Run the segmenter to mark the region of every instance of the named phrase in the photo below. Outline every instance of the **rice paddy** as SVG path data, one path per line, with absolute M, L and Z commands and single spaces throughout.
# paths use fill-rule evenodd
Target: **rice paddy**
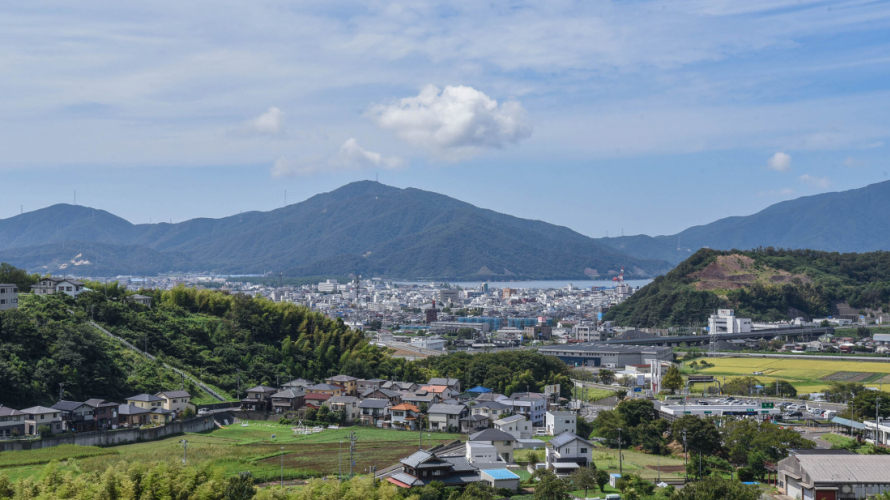
M 712 375 L 722 381 L 722 377 L 753 376 L 765 384 L 780 380 L 790 382 L 800 393 L 821 392 L 833 381 L 852 381 L 863 382 L 866 386 L 881 387 L 884 382 L 890 382 L 890 363 L 842 361 L 835 361 L 828 358 L 823 360 L 801 359 L 737 357 L 739 358 L 708 358 L 707 362 L 715 366 L 692 371 L 684 363 L 685 373 L 692 374 Z M 755 371 L 763 374 L 754 375 Z

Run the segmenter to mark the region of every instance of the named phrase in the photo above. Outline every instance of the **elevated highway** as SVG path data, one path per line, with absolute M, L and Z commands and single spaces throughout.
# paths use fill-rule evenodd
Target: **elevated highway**
M 728 334 L 716 334 L 717 340 L 752 339 L 770 340 L 779 337 L 798 340 L 812 340 L 826 334 L 833 334 L 836 330 L 831 327 L 817 327 L 813 328 L 792 328 L 756 330 L 748 333 Z M 654 337 L 623 340 L 614 339 L 603 342 L 607 344 L 630 345 L 678 346 L 682 343 L 689 345 L 704 345 L 710 343 L 712 336 L 708 335 L 687 335 L 685 336 L 658 336 Z

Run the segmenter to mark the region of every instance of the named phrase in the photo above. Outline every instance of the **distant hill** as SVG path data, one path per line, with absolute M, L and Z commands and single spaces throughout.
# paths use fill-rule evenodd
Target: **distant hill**
M 671 267 L 665 261 L 632 257 L 564 227 L 497 213 L 439 194 L 410 188 L 401 189 L 363 180 L 271 212 L 251 212 L 219 219 L 195 219 L 175 224 L 133 224 L 108 212 L 80 206 L 57 205 L 0 221 L 0 260 L 38 272 L 65 270 L 82 275 L 149 274 L 171 271 L 198 271 L 243 273 L 280 272 L 290 276 L 358 274 L 402 278 L 472 279 L 578 279 L 615 276 L 623 266 L 628 277 L 650 277 L 667 271 Z
M 603 317 L 619 325 L 639 327 L 689 326 L 706 326 L 708 316 L 718 308 L 734 308 L 737 316 L 763 321 L 789 320 L 798 317 L 824 317 L 829 315 L 870 313 L 890 309 L 890 252 L 854 253 L 843 254 L 808 250 L 779 250 L 769 248 L 753 251 L 723 251 L 701 249 L 664 276 L 657 277 L 653 282 L 639 290 L 623 303 L 609 310 Z
M 683 261 L 700 248 L 728 249 L 749 249 L 767 247 L 845 252 L 870 252 L 880 250 L 890 250 L 890 180 L 853 190 L 809 196 L 778 203 L 750 216 L 730 217 L 708 224 L 689 228 L 675 235 L 650 237 L 644 235 L 596 239 L 600 243 L 643 259 L 665 260 L 675 264 Z

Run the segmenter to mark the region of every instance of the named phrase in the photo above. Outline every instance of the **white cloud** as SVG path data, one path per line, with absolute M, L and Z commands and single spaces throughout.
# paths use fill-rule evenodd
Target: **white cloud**
M 391 104 L 375 106 L 370 112 L 381 127 L 395 131 L 396 135 L 407 142 L 430 149 L 439 156 L 454 159 L 467 157 L 488 148 L 502 148 L 508 144 L 514 143 L 531 136 L 532 126 L 522 105 L 515 101 L 508 101 L 500 104 L 482 92 L 467 86 L 446 86 L 443 91 L 433 85 L 428 85 L 417 96 L 404 98 Z
M 762 191 L 758 192 L 758 195 L 762 197 L 786 197 L 794 194 L 796 192 L 790 188 L 781 188 L 783 189 Z
M 284 132 L 285 120 L 285 113 L 277 107 L 271 107 L 266 111 L 255 118 L 246 122 L 238 132 L 248 135 L 268 135 L 273 136 L 280 135 Z
M 823 188 L 828 188 L 831 184 L 830 180 L 826 177 L 821 177 L 812 176 L 808 174 L 805 174 L 799 177 L 801 182 L 808 184 L 814 187 Z
M 792 157 L 790 155 L 783 152 L 777 152 L 769 158 L 768 163 L 769 168 L 775 170 L 784 172 L 790 170 Z
M 404 160 L 398 157 L 385 157 L 379 153 L 366 150 L 360 146 L 355 138 L 350 138 L 343 143 L 336 154 L 328 158 L 318 158 L 292 161 L 283 156 L 274 162 L 271 171 L 272 177 L 291 177 L 330 172 L 363 170 L 368 169 L 378 169 L 391 170 L 401 168 L 407 164 Z

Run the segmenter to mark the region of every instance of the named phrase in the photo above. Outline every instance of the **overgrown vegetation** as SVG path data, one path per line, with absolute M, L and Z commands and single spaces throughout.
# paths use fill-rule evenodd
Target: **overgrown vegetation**
M 832 303 L 845 301 L 854 308 L 888 309 L 890 298 L 890 252 L 846 253 L 775 249 L 770 247 L 746 251 L 701 249 L 664 276 L 659 277 L 618 306 L 609 310 L 603 318 L 621 325 L 643 327 L 705 325 L 709 314 L 718 308 L 735 308 L 737 316 L 752 318 L 759 321 L 773 321 L 789 319 L 789 311 L 799 311 L 805 315 L 816 317 L 830 315 Z M 752 282 L 741 287 L 727 289 L 699 289 L 694 285 L 703 279 L 702 272 L 723 256 L 738 256 L 752 259 L 753 263 L 744 269 L 745 278 Z M 774 283 L 760 275 L 767 276 L 774 271 L 802 277 Z

